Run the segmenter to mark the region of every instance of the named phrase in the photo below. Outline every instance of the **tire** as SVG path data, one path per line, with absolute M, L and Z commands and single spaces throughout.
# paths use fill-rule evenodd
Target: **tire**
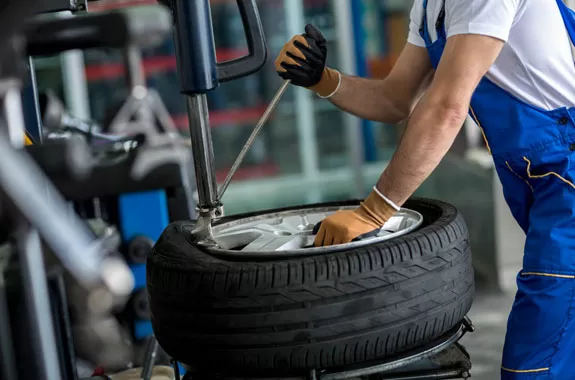
M 190 243 L 187 239 L 193 226 L 191 222 L 172 223 L 158 240 L 147 261 L 147 281 L 154 333 L 163 349 L 175 359 L 199 371 L 216 369 L 231 374 L 288 374 L 311 369 L 332 369 L 388 357 L 428 344 L 456 326 L 471 308 L 474 290 L 474 276 L 467 228 L 461 215 L 453 206 L 433 200 L 410 200 L 405 206 L 421 213 L 426 221 L 420 229 L 404 236 L 375 244 L 328 254 L 272 260 L 241 260 L 210 254 L 210 250 Z M 353 201 L 308 206 L 341 206 L 360 203 Z M 223 218 L 219 223 L 255 214 Z

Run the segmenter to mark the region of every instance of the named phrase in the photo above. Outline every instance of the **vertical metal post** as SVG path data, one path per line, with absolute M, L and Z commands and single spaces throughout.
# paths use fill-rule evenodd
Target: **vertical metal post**
M 89 100 L 88 85 L 84 67 L 84 53 L 81 51 L 71 51 L 61 54 L 61 67 L 64 91 L 64 97 L 66 105 L 71 114 L 83 120 L 89 120 L 91 115 Z
M 216 88 L 218 84 L 214 37 L 212 27 L 210 0 L 174 0 L 175 7 L 174 12 L 175 19 L 176 49 L 180 87 L 181 92 L 188 95 L 205 93 Z
M 143 100 L 147 95 L 147 86 L 145 73 L 142 61 L 142 52 L 137 46 L 129 45 L 124 50 L 124 59 L 127 84 L 130 89 L 132 96 L 139 100 Z M 135 115 L 137 118 L 138 122 L 149 124 L 153 126 L 155 122 L 154 115 L 149 107 L 145 106 L 139 106 Z
M 364 44 L 366 38 L 365 34 L 365 30 L 363 26 L 364 11 L 365 5 L 363 1 L 359 0 L 350 0 L 350 4 L 352 17 L 352 22 L 354 37 L 354 46 L 355 50 L 354 54 L 356 59 L 356 74 L 361 77 L 367 77 L 369 73 L 368 74 L 366 59 L 366 52 Z M 374 137 L 374 123 L 367 120 L 362 120 L 362 129 L 364 144 L 364 157 L 367 162 L 375 162 L 377 159 L 377 146 Z
M 174 9 L 176 50 L 180 90 L 186 97 L 193 156 L 200 209 L 208 212 L 216 208 L 218 204 L 213 148 L 209 121 L 209 117 L 205 93 L 217 87 L 218 83 L 215 48 L 209 0 L 174 0 Z
M 194 95 L 192 96 L 187 96 L 187 108 L 190 126 L 190 132 L 194 164 L 200 209 L 205 208 L 209 208 L 217 204 L 218 200 L 217 195 L 217 187 L 212 139 L 209 123 L 209 118 L 207 104 L 207 100 L 205 95 Z
M 340 64 L 340 69 L 344 72 L 351 75 L 355 74 L 357 70 L 354 51 L 355 47 L 355 40 L 352 25 L 353 18 L 351 12 L 351 5 L 349 0 L 335 0 L 333 3 L 333 11 L 334 11 L 338 45 L 338 60 Z M 348 113 L 342 113 L 346 130 L 350 159 L 350 173 L 353 178 L 354 187 L 351 194 L 355 197 L 363 197 L 365 190 L 365 183 L 363 174 L 364 152 L 364 147 L 361 128 L 362 120 Z
M 311 182 L 319 177 L 319 164 L 316 133 L 316 127 L 314 111 L 314 101 L 313 94 L 308 90 L 301 88 L 293 88 L 294 94 L 294 109 L 297 109 L 296 116 L 296 121 L 298 132 L 298 143 L 302 168 L 305 179 Z M 289 39 L 292 35 L 304 33 L 305 21 L 304 8 L 303 0 L 290 0 L 284 2 L 284 8 L 286 16 L 286 29 Z M 308 202 L 315 202 L 320 200 L 318 192 L 308 192 Z
M 10 323 L 10 318 L 8 306 L 7 287 L 5 276 L 10 258 L 13 251 L 10 244 L 4 244 L 0 246 L 0 375 L 2 379 L 17 379 L 17 373 L 16 357 L 14 349 L 13 332 Z
M 57 353 L 55 335 L 51 317 L 52 313 L 50 305 L 43 256 L 38 232 L 31 228 L 25 218 L 21 216 L 21 221 L 18 227 L 17 236 L 17 249 L 20 259 L 20 263 L 28 321 L 28 326 L 31 331 L 31 336 L 35 337 L 34 341 L 30 343 L 30 348 L 33 353 L 39 373 L 31 374 L 34 378 L 47 380 L 62 379 Z
M 14 80 L 2 84 L 7 87 L 2 90 L 4 114 L 5 114 L 7 130 L 7 135 L 12 146 L 16 148 L 22 148 L 24 144 L 25 123 L 23 113 L 21 112 L 22 108 L 22 96 L 20 85 Z
M 67 108 L 72 115 L 84 120 L 89 120 L 91 116 L 88 88 L 88 84 L 85 72 L 85 58 L 83 50 L 72 50 L 64 52 L 60 55 L 61 69 L 63 84 L 64 99 Z M 53 14 L 58 17 L 66 18 L 75 16 L 71 11 L 64 11 Z M 86 8 L 86 0 L 75 0 L 76 4 L 81 8 Z
M 126 76 L 128 83 L 128 87 L 132 90 L 137 87 L 146 87 L 146 79 L 144 70 L 142 64 L 142 54 L 140 49 L 136 46 L 131 45 L 126 47 L 124 51 L 124 57 Z

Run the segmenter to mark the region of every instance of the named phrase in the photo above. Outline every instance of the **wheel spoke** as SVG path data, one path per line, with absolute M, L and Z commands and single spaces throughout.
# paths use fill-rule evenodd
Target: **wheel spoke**
M 314 226 L 319 222 L 324 219 L 326 215 L 315 213 L 317 214 L 307 215 L 290 216 L 282 218 L 281 225 L 283 230 L 295 233 L 300 233 L 306 231 L 312 231 Z
M 302 247 L 302 237 L 297 235 L 283 236 L 277 236 L 273 234 L 262 234 L 242 249 L 242 251 L 278 251 L 287 250 L 298 249 Z
M 281 224 L 258 224 L 252 228 L 264 234 L 271 234 L 277 236 L 289 236 L 293 235 L 295 231 L 289 228 L 289 226 L 285 226 Z

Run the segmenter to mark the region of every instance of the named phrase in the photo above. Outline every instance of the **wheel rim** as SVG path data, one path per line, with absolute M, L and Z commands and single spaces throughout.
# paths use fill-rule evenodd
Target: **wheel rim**
M 353 210 L 358 206 L 344 206 L 342 207 L 323 207 L 284 211 L 275 213 L 269 213 L 251 217 L 243 218 L 219 224 L 213 227 L 213 234 L 218 247 L 212 250 L 226 255 L 247 256 L 291 256 L 317 254 L 328 251 L 332 252 L 386 241 L 412 232 L 421 226 L 423 222 L 423 217 L 419 212 L 408 209 L 402 209 L 387 222 L 376 236 L 349 243 L 325 247 L 312 247 L 315 236 L 313 232 L 314 226 L 328 216 L 340 210 Z

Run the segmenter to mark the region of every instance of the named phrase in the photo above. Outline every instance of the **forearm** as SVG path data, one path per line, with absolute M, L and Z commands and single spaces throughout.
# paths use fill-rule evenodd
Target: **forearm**
M 398 205 L 402 205 L 428 177 L 439 164 L 452 145 L 465 120 L 467 107 L 463 104 L 447 106 L 438 102 L 433 101 L 431 96 L 426 96 L 415 109 L 409 121 L 404 135 L 397 150 L 388 166 L 381 176 L 376 187 L 393 202 Z
M 409 105 L 401 104 L 392 100 L 393 98 L 389 96 L 388 84 L 385 79 L 371 79 L 341 74 L 342 78 L 341 84 L 339 90 L 330 99 L 331 102 L 341 109 L 360 118 L 390 124 L 397 124 L 404 120 L 408 117 L 410 110 Z

